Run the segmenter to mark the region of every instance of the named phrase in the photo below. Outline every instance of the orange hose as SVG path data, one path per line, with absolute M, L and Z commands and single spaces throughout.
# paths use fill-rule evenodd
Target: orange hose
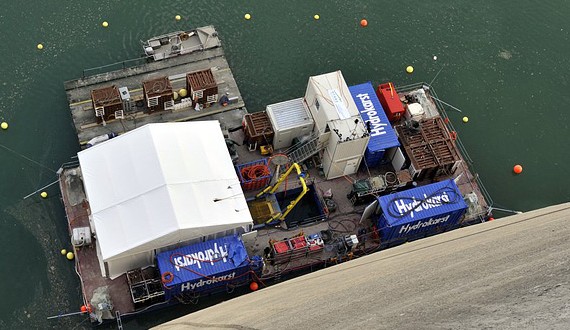
M 253 166 L 249 166 L 242 168 L 240 172 L 243 179 L 246 181 L 252 180 L 270 175 L 270 173 L 269 168 L 265 165 L 251 165 Z

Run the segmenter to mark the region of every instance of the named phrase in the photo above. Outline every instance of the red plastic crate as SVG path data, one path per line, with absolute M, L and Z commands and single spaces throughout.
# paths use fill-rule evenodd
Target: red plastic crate
M 300 237 L 298 237 L 291 239 L 290 238 L 291 245 L 293 248 L 293 250 L 297 250 L 302 249 L 307 247 L 307 242 L 304 236 Z
M 273 244 L 274 249 L 276 253 L 280 254 L 285 253 L 289 251 L 289 245 L 287 241 L 280 241 L 282 242 L 277 242 Z

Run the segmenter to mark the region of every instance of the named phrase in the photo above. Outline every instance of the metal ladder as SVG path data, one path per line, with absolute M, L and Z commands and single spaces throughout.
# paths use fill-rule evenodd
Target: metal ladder
M 306 160 L 321 150 L 324 149 L 324 145 L 319 143 L 319 133 L 312 133 L 307 141 L 300 142 L 294 145 L 284 153 L 288 155 L 292 162 L 296 163 L 300 163 Z

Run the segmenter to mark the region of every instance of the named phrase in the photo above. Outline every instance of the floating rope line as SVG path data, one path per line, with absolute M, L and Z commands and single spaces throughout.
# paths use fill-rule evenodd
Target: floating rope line
M 4 148 L 4 149 L 9 151 L 31 162 L 41 167 L 50 171 L 55 174 L 56 174 L 56 171 L 53 170 L 30 158 L 11 149 L 1 144 L 0 143 L 0 147 Z
M 443 69 L 445 65 L 442 65 L 442 66 L 435 76 L 431 81 L 429 84 L 430 85 L 434 84 L 433 83 L 436 79 L 440 73 Z
M 445 105 L 446 105 L 455 110 L 461 113 L 463 111 L 456 107 L 455 107 L 452 105 L 443 101 L 440 99 L 432 95 L 431 96 L 431 97 L 444 104 Z

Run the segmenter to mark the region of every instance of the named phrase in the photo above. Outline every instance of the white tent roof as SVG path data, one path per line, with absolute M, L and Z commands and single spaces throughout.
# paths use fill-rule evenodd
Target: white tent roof
M 150 124 L 80 152 L 78 156 L 83 175 L 85 190 L 89 201 L 98 242 L 104 261 L 148 251 L 191 239 L 252 224 L 252 219 L 241 187 L 226 146 L 219 122 L 215 121 L 199 121 L 195 122 Z

